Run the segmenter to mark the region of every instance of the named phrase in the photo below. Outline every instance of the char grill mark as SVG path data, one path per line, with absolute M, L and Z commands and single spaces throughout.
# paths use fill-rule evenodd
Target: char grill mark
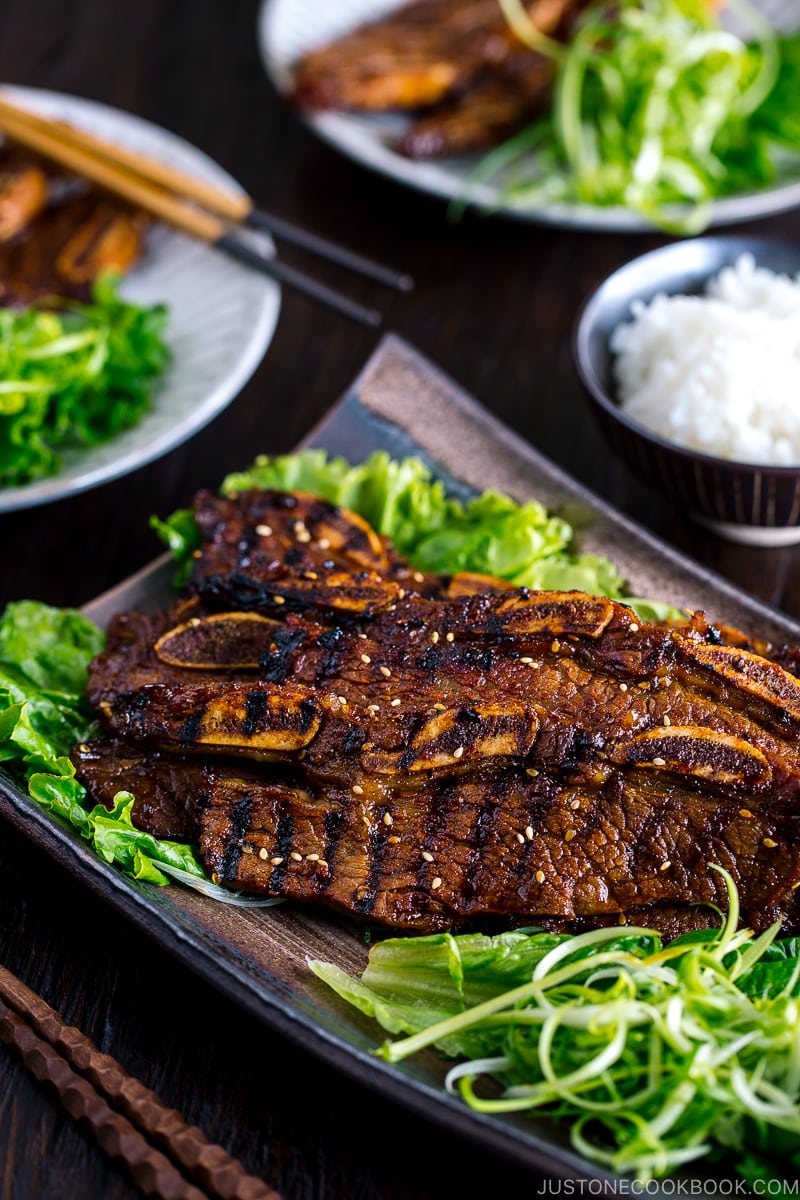
M 221 858 L 218 874 L 220 882 L 234 881 L 238 876 L 238 866 L 243 853 L 244 840 L 250 830 L 253 806 L 253 799 L 249 793 L 245 792 L 237 801 L 229 815 L 229 829 L 226 846 Z
M 760 927 L 775 915 L 796 922 L 800 856 L 795 830 L 800 770 L 798 679 L 706 626 L 698 615 L 681 628 L 643 625 L 625 605 L 579 593 L 541 593 L 426 578 L 405 586 L 410 572 L 383 543 L 352 534 L 345 514 L 338 551 L 375 554 L 373 567 L 308 566 L 307 549 L 339 520 L 338 512 L 271 494 L 266 502 L 251 494 L 197 508 L 206 514 L 206 540 L 191 593 L 162 614 L 126 614 L 112 622 L 106 651 L 91 664 L 89 694 L 111 736 L 74 756 L 80 777 L 109 803 L 123 764 L 138 783 L 134 820 L 146 828 L 165 817 L 170 781 L 184 764 L 196 770 L 198 799 L 168 819 L 191 823 L 205 865 L 229 886 L 326 904 L 376 924 L 422 932 L 496 918 L 590 925 L 640 911 L 679 921 L 689 901 L 726 907 L 724 887 L 709 862 L 729 868 L 740 889 L 745 918 Z M 218 526 L 227 504 L 254 529 L 270 512 L 271 566 L 260 582 L 239 575 L 241 544 L 255 544 Z M 300 519 L 310 540 L 293 541 L 275 532 Z M 227 561 L 230 575 L 203 574 Z M 363 604 L 365 586 L 383 602 Z M 254 611 L 268 594 L 271 613 Z

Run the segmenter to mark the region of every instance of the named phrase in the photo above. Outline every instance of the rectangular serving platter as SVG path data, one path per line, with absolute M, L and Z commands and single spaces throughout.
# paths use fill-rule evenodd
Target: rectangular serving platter
M 365 966 L 367 951 L 362 929 L 351 921 L 308 907 L 286 905 L 270 909 L 243 910 L 219 904 L 176 885 L 160 889 L 131 881 L 89 849 L 79 836 L 61 826 L 0 773 L 0 813 L 113 907 L 237 1004 L 370 1088 L 523 1167 L 549 1178 L 612 1182 L 616 1177 L 578 1155 L 554 1126 L 526 1117 L 492 1117 L 473 1112 L 441 1087 L 446 1065 L 432 1052 L 400 1066 L 390 1066 L 372 1054 L 383 1038 L 376 1025 L 342 1002 L 308 971 L 307 957 L 326 959 L 355 974 Z M 780 642 L 800 642 L 800 624 L 746 595 L 650 535 L 545 459 L 403 340 L 391 335 L 383 339 L 352 386 L 302 442 L 358 462 L 379 448 L 394 456 L 421 455 L 454 494 L 464 497 L 491 486 L 521 501 L 535 498 L 571 522 L 579 549 L 609 556 L 621 570 L 632 593 L 656 597 Z M 102 626 L 117 610 L 161 607 L 171 596 L 171 562 L 166 555 L 87 605 L 85 614 Z

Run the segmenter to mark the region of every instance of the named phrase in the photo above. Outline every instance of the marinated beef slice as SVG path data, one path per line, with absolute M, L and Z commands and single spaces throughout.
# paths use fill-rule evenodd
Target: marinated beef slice
M 779 918 L 791 929 L 797 924 L 800 680 L 731 636 L 726 640 L 698 614 L 680 628 L 643 624 L 625 604 L 576 592 L 484 591 L 415 574 L 386 543 L 331 506 L 317 512 L 308 498 L 248 492 L 232 499 L 197 498 L 204 540 L 187 594 L 161 614 L 122 613 L 111 625 L 106 649 L 91 666 L 89 692 L 107 735 L 74 753 L 79 778 L 106 804 L 121 786 L 137 794 L 133 820 L 161 836 L 197 838 L 204 863 L 225 886 L 324 904 L 386 927 L 424 931 L 501 918 L 577 927 L 619 921 L 656 924 L 673 932 L 696 923 L 696 904 L 727 906 L 722 866 L 740 888 L 744 920 L 759 929 Z

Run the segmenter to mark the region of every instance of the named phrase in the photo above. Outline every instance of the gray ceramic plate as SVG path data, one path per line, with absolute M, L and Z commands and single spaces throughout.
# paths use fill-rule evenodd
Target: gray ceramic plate
M 82 492 L 127 474 L 164 455 L 202 429 L 230 404 L 258 367 L 271 342 L 280 312 L 281 292 L 278 283 L 230 259 L 213 248 L 157 222 L 150 232 L 143 256 L 122 282 L 121 293 L 127 301 L 142 305 L 167 304 L 169 315 L 165 336 L 173 358 L 164 376 L 157 382 L 150 411 L 135 426 L 94 447 L 68 449 L 58 474 L 20 487 L 0 488 L 0 513 L 52 502 Z M 204 153 L 181 138 L 141 118 L 90 100 L 38 89 L 15 87 L 9 90 L 17 102 L 45 116 L 59 118 L 111 142 L 168 162 L 201 180 L 234 193 L 242 192 L 236 181 Z M 271 240 L 260 233 L 255 240 L 266 251 L 272 247 Z
M 652 232 L 652 227 L 639 214 L 625 208 L 540 201 L 534 204 L 510 201 L 496 182 L 476 181 L 474 176 L 482 156 L 462 156 L 428 161 L 412 160 L 399 154 L 393 147 L 410 124 L 405 114 L 369 114 L 331 110 L 305 113 L 302 118 L 314 132 L 341 153 L 368 168 L 409 187 L 448 200 L 463 200 L 467 194 L 477 208 L 522 221 L 601 231 Z M 381 18 L 403 0 L 261 0 L 257 34 L 259 47 L 267 74 L 280 95 L 290 95 L 294 63 L 307 51 L 322 46 L 363 23 Z M 713 203 L 709 224 L 714 227 L 768 216 L 800 205 L 800 155 L 793 153 L 784 156 L 775 185 L 757 191 L 734 194 Z M 755 6 L 778 30 L 791 31 L 798 26 L 797 0 L 754 0 Z
M 496 1118 L 474 1113 L 442 1090 L 443 1065 L 433 1054 L 396 1068 L 370 1054 L 383 1038 L 375 1025 L 339 1001 L 307 970 L 306 957 L 330 959 L 346 970 L 359 971 L 365 963 L 366 947 L 357 925 L 317 910 L 286 905 L 262 911 L 230 908 L 173 885 L 162 889 L 132 882 L 105 863 L 0 775 L 0 812 L 110 904 L 188 966 L 259 1018 L 369 1087 L 521 1165 L 554 1178 L 612 1181 L 613 1177 L 579 1157 L 551 1126 L 524 1118 Z M 611 555 L 636 591 L 692 607 L 778 640 L 800 640 L 800 626 L 745 596 L 641 530 L 552 465 L 401 340 L 387 336 L 351 388 L 304 442 L 359 461 L 379 447 L 396 456 L 421 453 L 458 494 L 493 486 L 521 499 L 536 497 L 574 523 L 582 548 Z M 169 598 L 171 566 L 167 556 L 86 606 L 87 615 L 103 625 L 116 610 L 159 606 Z

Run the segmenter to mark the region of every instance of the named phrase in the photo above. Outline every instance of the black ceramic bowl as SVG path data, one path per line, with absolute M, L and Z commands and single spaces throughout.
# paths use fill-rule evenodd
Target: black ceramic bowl
M 703 292 L 706 282 L 744 253 L 751 253 L 759 266 L 794 277 L 800 273 L 800 244 L 731 236 L 710 236 L 675 242 L 631 260 L 608 277 L 586 301 L 578 317 L 573 340 L 574 361 L 600 426 L 613 449 L 648 485 L 660 488 L 675 506 L 729 539 L 756 545 L 777 546 L 800 541 L 800 466 L 758 465 L 722 459 L 679 446 L 645 429 L 621 410 L 615 399 L 609 338 L 617 325 L 630 319 L 633 300 L 648 302 L 658 294 L 697 294 Z

